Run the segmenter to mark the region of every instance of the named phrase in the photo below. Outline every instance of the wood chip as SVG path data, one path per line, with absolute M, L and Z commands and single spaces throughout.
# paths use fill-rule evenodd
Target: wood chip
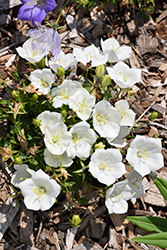
M 133 37 L 138 35 L 138 31 L 137 22 L 136 20 L 132 20 L 126 24 L 128 29 L 128 32 L 129 36 Z
M 66 239 L 66 243 L 65 250 L 71 250 L 73 245 L 74 238 L 78 230 L 78 227 L 73 227 L 75 228 L 68 229 L 67 232 Z
M 19 0 L 11 0 L 5 1 L 7 0 L 3 1 L 5 0 L 0 0 L 0 9 L 1 11 L 6 10 L 7 10 L 14 7 L 15 6 L 20 5 L 23 3 Z
M 152 180 L 150 183 L 150 187 L 146 194 L 143 197 L 144 201 L 147 203 L 158 206 L 165 207 L 166 207 L 167 203 L 167 202 L 162 195 L 159 190 L 156 186 Z M 162 172 L 158 175 L 160 176 L 166 180 L 167 180 L 167 172 L 163 171 L 160 171 Z
M 100 240 L 101 239 L 105 229 L 107 225 L 104 221 L 99 218 L 92 218 L 90 221 L 91 234 L 91 238 L 98 239 Z
M 167 32 L 166 25 L 166 21 L 165 20 L 161 22 L 156 24 L 157 31 L 159 38 L 165 39 L 166 41 L 167 37 Z M 167 16 L 167 12 L 166 10 L 166 14 Z M 165 13 L 164 11 L 163 13 Z
M 19 210 L 19 205 L 16 206 L 16 200 L 12 201 L 14 200 L 12 198 L 8 198 L 2 205 L 0 209 L 0 239 L 1 240 L 4 234 L 8 228 L 11 224 L 14 218 Z
M 93 39 L 95 39 L 100 36 L 104 35 L 104 31 L 101 25 L 98 25 L 93 29 L 92 34 Z
M 6 14 L 3 14 L 3 12 L 0 16 L 0 25 L 7 24 L 9 24 L 11 20 L 11 19 L 10 15 Z
M 158 47 L 158 41 L 156 37 L 149 36 L 143 35 L 139 35 L 136 40 L 137 46 L 138 49 L 141 55 L 144 55 L 145 53 L 152 52 Z
M 29 245 L 33 245 L 33 212 L 32 210 L 28 210 L 22 202 L 21 206 L 21 210 L 20 223 L 20 242 L 21 242 L 25 243 Z
M 127 226 L 129 222 L 127 219 L 125 219 L 126 214 L 113 214 L 115 213 L 109 215 L 111 220 L 113 223 L 115 227 L 116 231 L 119 231 L 126 227 L 127 227 Z
M 76 25 L 74 17 L 72 15 L 68 14 L 67 16 L 66 14 L 66 21 L 71 31 L 69 35 L 70 38 L 74 38 L 78 36 L 78 33 L 76 29 Z
M 164 11 L 163 11 L 161 15 L 156 18 L 156 23 L 157 23 L 161 22 L 165 17 L 166 19 L 167 14 L 167 10 L 166 10 Z
M 115 237 L 117 237 L 117 233 L 115 229 L 111 227 L 109 227 L 109 239 L 108 246 L 113 249 L 114 248 L 116 250 L 122 249 L 121 248 L 118 244 L 117 242 L 117 238 Z

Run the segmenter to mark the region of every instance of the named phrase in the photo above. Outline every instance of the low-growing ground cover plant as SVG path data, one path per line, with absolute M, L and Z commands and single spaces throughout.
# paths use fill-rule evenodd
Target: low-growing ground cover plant
M 141 136 L 132 137 L 130 133 L 135 123 L 135 114 L 128 103 L 127 98 L 133 86 L 141 81 L 141 70 L 129 67 L 128 63 L 122 62 L 131 56 L 131 46 L 120 46 L 118 42 L 114 37 L 101 41 L 101 49 L 97 48 L 92 44 L 82 50 L 73 48 L 71 52 L 66 54 L 61 49 L 61 41 L 55 25 L 46 26 L 40 24 L 41 20 L 30 19 L 34 22 L 36 28 L 29 31 L 30 38 L 21 46 L 16 49 L 20 57 L 24 58 L 29 65 L 30 72 L 24 80 L 20 80 L 14 91 L 9 89 L 3 80 L 2 84 L 11 92 L 12 96 L 9 100 L 0 100 L 1 107 L 0 112 L 0 120 L 9 119 L 10 129 L 7 140 L 1 138 L 0 142 L 2 159 L 3 162 L 7 161 L 15 168 L 11 181 L 16 191 L 23 197 L 26 207 L 35 211 L 40 209 L 44 211 L 52 207 L 61 194 L 68 194 L 70 207 L 70 201 L 79 201 L 82 205 L 89 201 L 82 196 L 78 197 L 77 191 L 82 189 L 83 182 L 102 191 L 102 196 L 109 213 L 121 214 L 128 211 L 128 200 L 132 200 L 133 203 L 145 193 L 142 183 L 143 177 L 164 166 L 164 161 L 161 153 L 162 147 L 160 139 Z M 39 7 L 42 12 L 45 1 L 23 1 L 23 8 L 19 11 L 25 11 L 29 3 L 33 12 Z M 130 165 L 131 172 L 127 174 L 126 165 Z M 131 143 L 129 143 L 126 137 L 131 138 Z M 51 10 L 53 6 L 47 9 L 46 13 Z M 151 116 L 155 118 L 156 114 Z M 128 145 L 128 149 L 124 147 Z

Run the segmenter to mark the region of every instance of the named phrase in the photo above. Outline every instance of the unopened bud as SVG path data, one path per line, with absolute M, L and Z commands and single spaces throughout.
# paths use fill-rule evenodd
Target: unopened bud
M 79 226 L 80 222 L 81 224 L 82 219 L 80 219 L 79 215 L 73 215 L 72 220 L 71 219 L 72 226 Z
M 109 75 L 104 75 L 101 83 L 103 89 L 111 84 L 111 79 Z
M 95 73 L 96 71 L 96 76 L 99 78 L 101 78 L 103 75 L 105 71 L 105 69 L 104 65 L 98 65 L 96 68 Z
M 57 70 L 57 75 L 59 76 L 63 76 L 65 73 L 65 71 L 63 67 L 59 67 Z
M 149 117 L 149 120 L 152 120 L 157 118 L 158 116 L 158 112 L 153 111 Z
M 64 120 L 67 116 L 67 112 L 64 108 L 61 112 L 62 117 Z
M 18 98 L 19 96 L 19 91 L 13 90 L 12 93 L 12 97 L 14 98 Z
M 39 96 L 35 93 L 34 95 L 33 93 L 32 99 L 34 102 L 37 101 L 38 97 Z
M 99 144 L 95 144 L 95 150 L 98 149 L 104 149 L 105 147 L 105 145 L 101 142 L 97 143 Z
M 15 160 L 14 160 L 17 165 L 21 165 L 22 163 L 22 159 L 20 157 L 16 157 Z

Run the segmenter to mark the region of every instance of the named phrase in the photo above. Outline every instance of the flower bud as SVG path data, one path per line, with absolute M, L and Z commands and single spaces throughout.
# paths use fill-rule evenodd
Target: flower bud
M 104 75 L 101 83 L 103 89 L 111 84 L 111 79 L 109 75 Z
M 67 116 L 67 112 L 64 108 L 61 112 L 62 117 L 64 120 Z
M 38 97 L 39 96 L 35 93 L 34 95 L 33 93 L 32 100 L 33 101 L 35 101 L 33 102 L 37 101 Z
M 19 96 L 19 91 L 13 90 L 12 93 L 12 97 L 14 98 L 18 98 Z
M 158 112 L 153 111 L 149 117 L 149 120 L 152 120 L 157 118 L 158 116 Z
M 98 65 L 96 68 L 95 73 L 96 71 L 96 75 L 99 79 L 100 78 L 103 76 L 105 69 L 104 65 Z
M 59 67 L 57 70 L 57 75 L 59 76 L 63 76 L 65 73 L 65 71 L 63 67 Z
M 34 127 L 39 127 L 41 125 L 41 121 L 40 120 L 36 118 L 37 119 L 33 119 L 33 124 L 36 126 Z
M 97 149 L 101 149 L 105 148 L 105 145 L 101 142 L 97 143 L 99 144 L 95 144 L 95 151 Z
M 15 159 L 15 163 L 18 165 L 21 165 L 22 163 L 22 159 L 20 157 L 16 157 Z
M 82 219 L 80 219 L 79 215 L 73 215 L 72 217 L 71 224 L 72 222 L 72 226 L 79 226 L 80 222 L 81 224 Z

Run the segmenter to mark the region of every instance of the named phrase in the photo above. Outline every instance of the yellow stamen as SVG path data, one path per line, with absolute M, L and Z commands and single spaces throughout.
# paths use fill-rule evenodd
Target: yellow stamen
M 119 47 L 118 46 L 115 50 L 113 43 L 111 46 L 113 47 L 110 49 L 116 52 L 118 52 Z
M 136 183 L 138 180 L 138 176 L 135 181 L 132 183 L 131 184 L 135 186 L 139 189 L 139 187 Z
M 116 190 L 117 194 L 115 194 L 117 195 L 113 194 L 114 197 L 110 196 L 109 198 L 114 202 L 112 203 L 116 203 L 119 199 L 119 198 L 123 196 L 123 194 L 120 194 L 119 196 L 119 192 L 117 188 Z M 116 198 L 114 201 L 113 198 Z
M 124 83 L 125 82 L 129 79 L 126 77 L 130 75 L 128 72 L 125 76 L 124 73 L 120 72 L 119 74 L 122 74 L 123 78 Z
M 44 194 L 46 193 L 46 188 L 44 187 L 34 187 L 33 190 L 33 192 L 37 194 L 38 199 L 40 199 L 43 195 Z
M 41 82 L 41 86 L 45 87 L 45 88 L 49 87 L 49 83 L 47 82 L 42 78 Z
M 102 126 L 107 124 L 106 118 L 107 118 L 111 115 L 108 114 L 105 118 L 101 113 L 101 111 L 97 113 L 96 118 L 96 120 L 99 124 L 100 122 L 100 126 L 101 124 Z
M 137 156 L 140 158 L 144 159 L 144 160 L 150 157 L 146 154 L 150 154 L 150 152 L 145 152 L 145 148 L 143 148 L 143 153 L 141 149 L 138 149 Z
M 99 169 L 103 171 L 108 171 L 106 170 L 111 171 L 110 167 L 108 166 L 109 162 L 109 161 L 108 159 L 106 164 L 104 163 L 100 163 L 98 167 Z
M 92 55 L 92 52 L 88 52 L 90 53 L 86 54 L 87 57 L 90 57 L 90 60 L 94 59 L 92 58 L 99 59 L 97 57 Z
M 51 140 L 51 145 L 53 143 L 58 145 L 59 147 L 60 143 L 60 136 L 62 132 L 59 133 L 55 136 L 52 135 L 51 137 L 53 137 L 52 142 Z
M 78 108 L 78 112 L 83 113 L 85 110 L 86 109 L 88 108 L 88 105 L 83 104 L 85 103 L 85 99 L 84 98 L 83 103 L 81 103 L 79 102 L 80 107 Z

